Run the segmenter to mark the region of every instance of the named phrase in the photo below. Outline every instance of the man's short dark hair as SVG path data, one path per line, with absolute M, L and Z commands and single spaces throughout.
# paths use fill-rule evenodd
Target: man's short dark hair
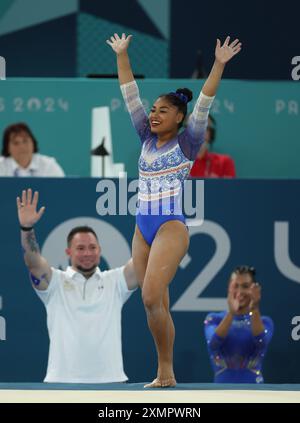
M 70 232 L 67 237 L 67 243 L 68 247 L 70 247 L 72 240 L 77 233 L 92 233 L 95 237 L 98 243 L 99 243 L 98 238 L 95 232 L 91 227 L 87 226 L 76 226 L 78 227 L 74 227 Z

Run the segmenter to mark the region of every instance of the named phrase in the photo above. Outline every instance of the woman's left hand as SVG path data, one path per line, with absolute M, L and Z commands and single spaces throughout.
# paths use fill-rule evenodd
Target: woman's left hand
M 237 39 L 234 40 L 234 41 L 229 44 L 230 40 L 230 37 L 228 36 L 225 41 L 223 45 L 221 47 L 221 41 L 217 38 L 217 43 L 215 51 L 215 55 L 216 61 L 220 63 L 225 65 L 231 58 L 240 52 L 242 43 Z
M 250 311 L 258 308 L 261 298 L 261 287 L 259 283 L 255 283 L 251 286 L 250 291 L 251 300 L 249 306 Z

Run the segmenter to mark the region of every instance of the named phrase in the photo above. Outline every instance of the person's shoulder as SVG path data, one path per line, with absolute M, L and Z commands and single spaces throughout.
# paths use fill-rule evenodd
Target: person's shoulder
M 225 318 L 226 311 L 223 311 L 219 312 L 212 312 L 208 313 L 206 317 L 205 316 L 204 324 L 209 325 L 207 324 L 212 324 L 217 323 L 223 320 L 224 316 Z
M 30 274 L 31 281 L 33 282 L 32 285 L 34 289 L 37 294 L 42 300 L 48 298 L 52 295 L 54 291 L 56 291 L 63 281 L 64 280 L 63 275 L 65 272 L 59 269 L 55 268 L 51 266 L 51 278 L 46 289 L 38 289 L 38 288 L 35 284 L 35 278 L 33 274 Z
M 41 172 L 42 176 L 56 176 L 60 177 L 65 175 L 63 170 L 57 161 L 56 158 L 38 153 L 33 154 L 33 162 L 37 169 Z
M 224 163 L 233 164 L 234 164 L 234 160 L 230 155 L 226 154 L 222 154 L 222 159 Z
M 122 267 L 119 267 L 107 270 L 101 271 L 99 269 L 99 273 L 103 279 L 110 279 L 117 280 L 122 276 L 123 278 L 124 272 L 124 266 L 120 266 Z
M 126 266 L 122 266 L 120 267 L 115 268 L 108 270 L 106 270 L 100 273 L 103 284 L 107 287 L 109 287 L 109 290 L 114 291 L 118 290 L 117 291 L 123 294 L 128 295 L 128 293 L 132 294 L 133 290 L 129 291 L 124 272 L 124 267 Z
M 222 161 L 233 161 L 232 157 L 230 155 L 226 154 L 218 153 L 214 152 L 210 152 L 208 153 L 210 158 Z
M 9 157 L 0 156 L 0 165 L 3 166 L 10 162 L 11 160 L 11 158 Z
M 54 157 L 38 153 L 34 153 L 33 158 L 35 160 L 41 163 L 47 163 L 47 164 L 51 162 L 56 162 L 56 159 Z
M 55 279 L 59 280 L 57 281 L 62 281 L 63 278 L 67 276 L 67 272 L 68 271 L 56 268 L 55 268 L 51 266 L 52 275 L 51 280 L 50 282 Z
M 0 176 L 14 176 L 14 172 L 18 166 L 17 164 L 11 156 L 7 157 L 3 156 L 0 156 Z
M 262 316 L 262 320 L 265 326 L 270 328 L 273 329 L 274 325 L 274 323 L 271 317 L 267 316 Z

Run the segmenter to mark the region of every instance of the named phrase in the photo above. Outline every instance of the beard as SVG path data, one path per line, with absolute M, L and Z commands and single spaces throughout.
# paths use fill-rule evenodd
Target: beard
M 95 271 L 98 266 L 99 265 L 95 264 L 94 265 L 88 268 L 85 268 L 81 266 L 80 265 L 76 266 L 79 272 L 82 273 L 90 273 Z

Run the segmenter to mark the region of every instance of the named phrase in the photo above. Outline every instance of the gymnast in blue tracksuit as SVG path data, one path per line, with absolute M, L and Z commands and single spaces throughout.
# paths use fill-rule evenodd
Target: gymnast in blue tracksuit
M 139 164 L 139 189 L 135 231 L 132 246 L 132 255 L 136 273 L 142 289 L 142 297 L 146 312 L 149 327 L 154 339 L 158 358 L 157 378 L 145 387 L 151 388 L 162 387 L 174 387 L 176 383 L 173 367 L 173 347 L 175 334 L 174 325 L 169 310 L 169 285 L 173 278 L 181 261 L 188 249 L 189 237 L 180 202 L 184 180 L 188 177 L 192 162 L 195 158 L 202 143 L 203 143 L 209 110 L 215 95 L 226 63 L 241 50 L 241 44 L 238 39 L 231 42 L 228 36 L 223 44 L 217 39 L 214 65 L 203 87 L 190 118 L 186 129 L 180 133 L 180 129 L 187 113 L 187 104 L 192 98 L 192 92 L 186 88 L 160 95 L 153 105 L 149 115 L 145 112 L 131 68 L 127 51 L 132 36 L 114 34 L 107 42 L 117 54 L 118 75 L 123 96 L 132 120 L 142 144 L 142 148 Z
M 255 269 L 248 266 L 239 266 L 232 272 L 228 288 L 228 312 L 213 313 L 209 313 L 204 322 L 205 328 L 205 335 L 210 359 L 214 373 L 214 383 L 264 383 L 262 372 L 262 363 L 267 351 L 268 346 L 273 334 L 273 323 L 270 317 L 260 315 L 259 306 L 261 295 L 261 289 L 259 284 L 255 280 Z

